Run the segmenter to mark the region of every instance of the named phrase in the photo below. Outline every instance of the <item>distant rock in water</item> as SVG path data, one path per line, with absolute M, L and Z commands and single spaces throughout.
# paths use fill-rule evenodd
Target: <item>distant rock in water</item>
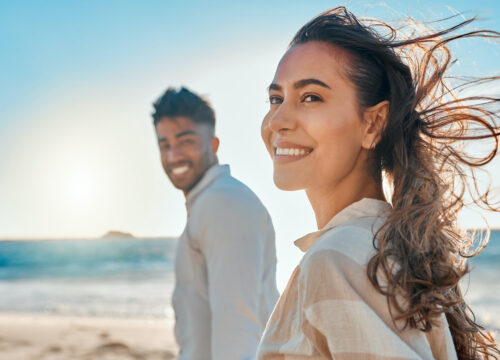
M 100 238 L 104 239 L 108 239 L 127 238 L 136 238 L 130 233 L 118 231 L 109 231 Z

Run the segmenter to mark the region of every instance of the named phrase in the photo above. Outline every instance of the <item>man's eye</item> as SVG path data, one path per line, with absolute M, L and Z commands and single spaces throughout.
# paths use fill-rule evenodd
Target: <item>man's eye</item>
M 319 96 L 312 94 L 308 94 L 303 97 L 303 102 L 313 102 L 322 101 L 322 100 Z
M 279 97 L 277 96 L 269 96 L 269 101 L 271 105 L 280 104 L 281 104 L 283 100 Z
M 188 145 L 190 144 L 193 144 L 194 142 L 194 140 L 189 138 L 190 139 L 186 139 L 182 140 L 182 142 L 180 143 Z

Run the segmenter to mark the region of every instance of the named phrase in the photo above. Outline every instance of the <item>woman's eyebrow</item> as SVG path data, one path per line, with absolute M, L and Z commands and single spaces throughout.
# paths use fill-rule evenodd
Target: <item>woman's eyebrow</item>
M 312 85 L 312 84 L 321 86 L 328 89 L 332 89 L 327 84 L 320 80 L 313 78 L 309 78 L 305 79 L 299 80 L 294 83 L 294 87 L 295 89 L 299 89 L 304 87 L 308 85 Z M 272 90 L 281 91 L 282 87 L 279 85 L 275 83 L 271 83 L 268 88 L 268 90 Z
M 313 84 L 318 85 L 324 87 L 328 89 L 331 89 L 327 84 L 320 80 L 312 78 L 310 78 L 306 79 L 298 80 L 298 81 L 294 83 L 294 88 L 298 89 L 301 88 L 305 87 L 305 86 Z

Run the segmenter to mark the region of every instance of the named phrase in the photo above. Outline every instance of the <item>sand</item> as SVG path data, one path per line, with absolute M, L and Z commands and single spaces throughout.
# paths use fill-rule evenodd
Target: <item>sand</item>
M 24 314 L 10 314 L 0 313 L 0 359 L 17 360 L 115 360 L 142 359 L 146 360 L 175 359 L 178 349 L 173 336 L 173 324 L 166 321 L 152 320 L 140 320 L 67 317 Z

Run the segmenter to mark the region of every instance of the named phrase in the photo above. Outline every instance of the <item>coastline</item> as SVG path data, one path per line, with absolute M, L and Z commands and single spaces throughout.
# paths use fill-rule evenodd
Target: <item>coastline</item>
M 11 360 L 59 360 L 76 359 L 95 360 L 99 359 L 112 360 L 118 359 L 157 360 L 175 359 L 178 349 L 173 332 L 173 323 L 165 320 L 104 318 L 57 316 L 22 313 L 5 313 L 0 313 L 0 357 Z

